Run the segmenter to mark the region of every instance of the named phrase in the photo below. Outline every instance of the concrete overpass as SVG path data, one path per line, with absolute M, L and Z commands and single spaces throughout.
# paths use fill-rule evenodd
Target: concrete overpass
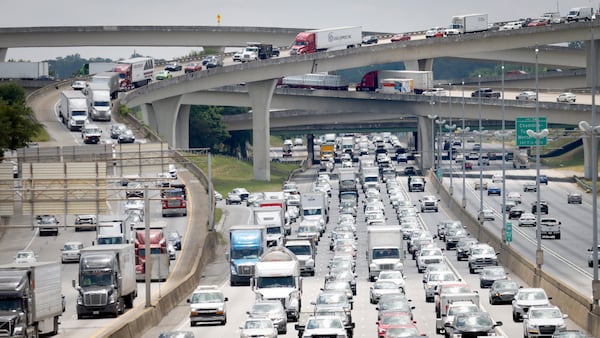
M 412 69 L 431 69 L 431 59 L 438 57 L 457 57 L 484 52 L 489 53 L 516 48 L 530 49 L 531 62 L 535 62 L 535 55 L 533 49 L 537 46 L 563 42 L 587 40 L 594 34 L 600 37 L 600 22 L 582 23 L 584 22 L 523 29 L 512 31 L 494 31 L 435 39 L 427 39 L 385 44 L 333 52 L 287 57 L 243 64 L 189 74 L 153 84 L 135 91 L 126 96 L 123 101 L 128 107 L 141 106 L 144 113 L 144 119 L 164 136 L 169 143 L 177 147 L 187 147 L 189 132 L 182 123 L 188 124 L 190 104 L 208 104 L 205 96 L 201 99 L 194 99 L 200 92 L 227 85 L 245 83 L 248 89 L 249 101 L 253 111 L 253 140 L 255 147 L 255 160 L 254 175 L 256 179 L 268 180 L 270 176 L 268 157 L 268 138 L 270 126 L 269 116 L 276 79 L 285 76 L 352 68 L 363 66 L 403 61 Z M 586 64 L 591 64 L 589 44 L 586 44 Z M 420 123 L 420 135 L 425 131 L 426 123 Z M 596 43 L 596 64 L 599 53 Z M 230 105 L 229 101 L 221 101 L 221 104 Z M 426 142 L 420 142 L 421 146 L 426 146 Z M 419 103 L 429 105 L 428 101 Z M 591 81 L 589 71 L 587 75 Z

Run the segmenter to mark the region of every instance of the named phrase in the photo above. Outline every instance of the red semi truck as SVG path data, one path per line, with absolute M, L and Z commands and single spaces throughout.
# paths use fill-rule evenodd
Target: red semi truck
M 119 73 L 119 84 L 121 91 L 129 90 L 146 85 L 151 81 L 153 76 L 154 62 L 152 58 L 140 57 L 120 61 L 114 66 L 113 72 Z
M 362 27 L 356 26 L 350 26 L 346 27 L 341 27 L 313 30 L 298 33 L 296 37 L 289 55 L 298 55 L 314 53 L 324 51 L 331 51 L 357 47 L 361 46 L 362 38 Z
M 156 281 L 164 281 L 168 277 L 170 261 L 167 246 L 167 240 L 164 231 L 162 227 L 149 228 L 150 252 L 150 256 L 152 259 L 151 280 Z M 136 280 L 141 281 L 145 280 L 146 268 L 146 260 L 147 256 L 145 248 L 146 241 L 145 228 L 135 228 L 135 242 Z
M 415 94 L 421 94 L 425 91 L 433 87 L 433 75 L 432 71 L 419 71 L 397 70 L 377 70 L 375 71 L 371 71 L 367 73 L 362 77 L 361 82 L 356 85 L 356 91 L 377 91 L 383 87 L 386 83 L 385 79 L 412 79 L 413 90 Z

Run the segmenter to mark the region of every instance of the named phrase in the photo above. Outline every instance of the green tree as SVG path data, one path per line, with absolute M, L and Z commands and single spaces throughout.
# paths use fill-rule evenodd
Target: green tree
M 229 134 L 221 121 L 223 107 L 211 106 L 192 106 L 190 112 L 190 136 L 189 143 L 191 148 L 211 148 L 212 151 L 217 150 L 224 140 L 228 138 Z
M 42 130 L 43 126 L 35 120 L 33 112 L 30 108 L 25 106 L 25 91 L 19 86 L 13 83 L 0 85 L 0 158 L 5 150 L 15 150 L 22 147 L 26 147 L 28 142 L 30 142 L 37 133 Z

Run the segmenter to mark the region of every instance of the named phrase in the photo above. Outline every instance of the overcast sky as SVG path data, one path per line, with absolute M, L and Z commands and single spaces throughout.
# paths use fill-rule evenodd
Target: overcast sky
M 0 27 L 123 25 L 193 25 L 206 26 L 217 25 L 217 15 L 221 16 L 221 26 L 255 26 L 303 28 L 321 28 L 352 25 L 362 26 L 364 31 L 400 32 L 422 30 L 432 26 L 447 26 L 453 15 L 472 13 L 488 13 L 490 22 L 505 21 L 528 17 L 536 17 L 547 11 L 559 11 L 564 16 L 571 7 L 586 6 L 599 8 L 600 0 L 431 0 L 425 1 L 393 0 L 182 0 L 0 0 Z M 136 47 L 130 48 L 44 48 L 12 49 L 8 51 L 7 58 L 24 59 L 35 61 L 78 53 L 85 58 L 97 56 L 113 58 L 127 57 L 135 50 L 141 54 L 168 59 L 186 54 L 192 49 Z

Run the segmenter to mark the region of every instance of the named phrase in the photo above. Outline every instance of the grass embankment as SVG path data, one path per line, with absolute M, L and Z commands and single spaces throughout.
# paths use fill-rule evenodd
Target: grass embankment
M 275 163 L 271 162 L 271 178 L 270 182 L 258 181 L 253 179 L 253 167 L 251 162 L 242 161 L 228 156 L 214 155 L 212 158 L 212 178 L 214 189 L 219 192 L 224 196 L 235 187 L 245 187 L 249 192 L 279 191 L 291 172 L 299 166 L 297 164 Z M 193 157 L 189 160 L 193 162 L 206 173 L 208 173 L 207 157 Z

